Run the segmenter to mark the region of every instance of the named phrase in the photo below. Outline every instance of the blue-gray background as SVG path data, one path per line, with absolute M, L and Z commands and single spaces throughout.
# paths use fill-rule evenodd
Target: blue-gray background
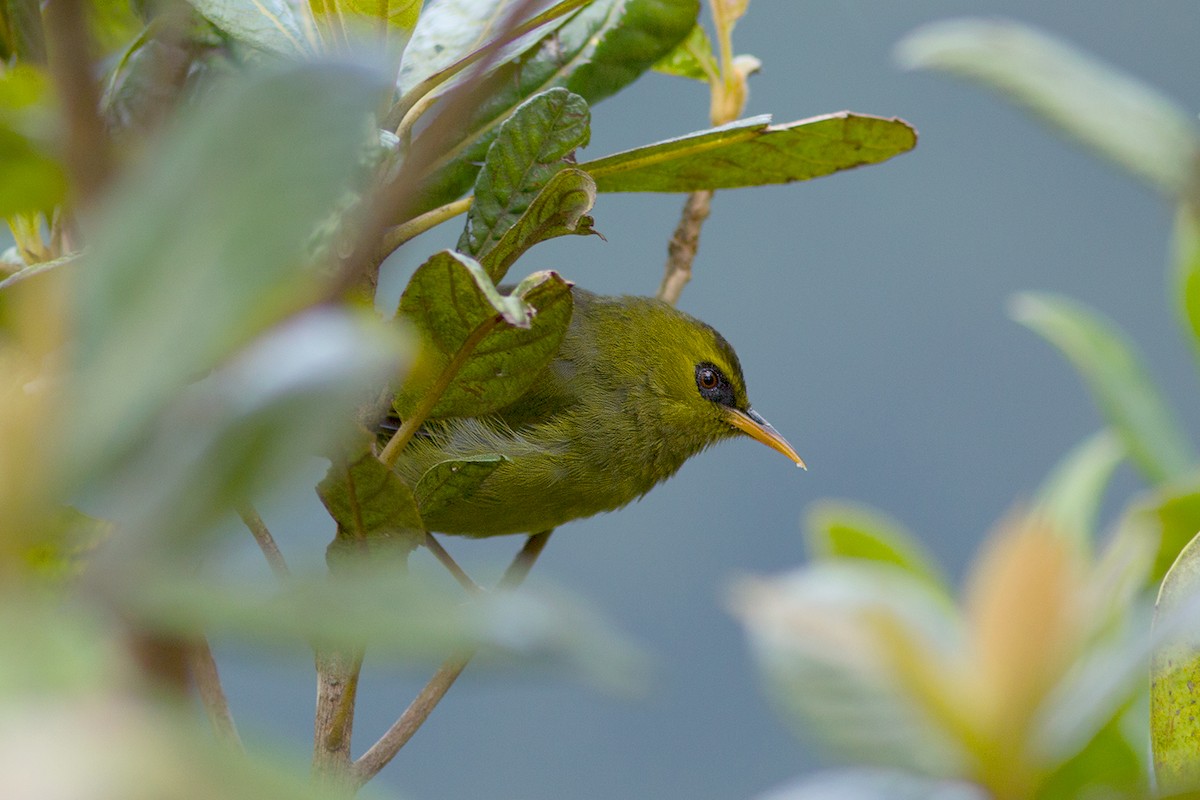
M 1196 431 L 1196 379 L 1163 289 L 1171 210 L 1147 188 L 1055 137 L 995 97 L 938 75 L 902 72 L 890 56 L 895 42 L 919 24 L 967 13 L 1003 15 L 1044 26 L 1161 88 L 1191 110 L 1200 109 L 1196 43 L 1200 38 L 1200 9 L 1188 2 L 990 3 L 755 0 L 735 35 L 736 50 L 760 56 L 766 67 L 753 81 L 747 114 L 772 113 L 781 122 L 844 109 L 908 119 L 921 133 L 917 150 L 888 163 L 802 184 L 719 193 L 681 307 L 715 325 L 738 347 L 755 406 L 790 439 L 811 467 L 802 474 L 779 455 L 747 440 L 725 444 L 691 461 L 675 479 L 623 511 L 561 528 L 537 567 L 536 579 L 581 594 L 655 656 L 646 689 L 640 696 L 617 696 L 544 672 L 470 670 L 384 775 L 382 787 L 416 799 L 455 797 L 596 800 L 619 798 L 747 798 L 830 760 L 810 739 L 797 739 L 767 702 L 722 594 L 732 575 L 781 572 L 803 562 L 800 518 L 808 503 L 824 497 L 853 498 L 879 507 L 910 526 L 958 577 L 988 527 L 1031 492 L 1060 455 L 1099 427 L 1098 417 L 1075 375 L 1049 346 L 1005 316 L 1007 298 L 1024 288 L 1063 292 L 1093 304 L 1118 321 L 1139 343 L 1153 372 Z M 589 289 L 615 293 L 653 293 L 683 198 L 664 195 L 604 195 L 593 212 L 608 241 L 571 239 L 542 246 L 521 264 L 526 270 L 555 268 Z M 311 730 L 312 667 L 302 653 L 260 662 L 247 650 L 225 647 L 218 652 L 242 727 L 305 753 Z M 593 140 L 582 160 L 707 126 L 707 97 L 701 85 L 653 74 L 593 109 Z M 358 751 L 390 723 L 426 679 L 428 671 L 367 669 L 357 727 Z M 307 489 L 299 507 L 284 499 L 264 509 L 290 557 L 317 557 L 329 531 Z M 446 541 L 471 570 L 492 576 L 520 543 Z M 453 241 L 457 222 L 416 243 L 411 260 Z M 1125 471 L 1115 487 L 1119 499 L 1140 488 Z

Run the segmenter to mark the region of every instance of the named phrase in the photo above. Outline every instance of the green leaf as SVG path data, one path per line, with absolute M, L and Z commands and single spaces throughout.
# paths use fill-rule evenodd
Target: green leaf
M 48 81 L 42 73 L 28 66 L 18 65 L 0 72 L 0 173 L 5 177 L 0 183 L 0 218 L 49 210 L 62 201 L 66 191 L 66 179 L 63 167 L 51 154 L 53 150 L 50 144 L 52 110 L 48 102 Z
M 565 159 L 578 147 L 586 146 L 590 133 L 590 114 L 586 101 L 562 88 L 553 88 L 532 97 L 516 109 L 501 126 L 476 180 L 474 198 L 458 246 L 458 250 L 481 260 L 527 209 L 540 190 L 553 175 L 567 166 Z
M 554 175 L 542 188 L 526 210 L 481 261 L 493 281 L 501 281 L 514 262 L 530 248 L 539 242 L 565 235 L 601 235 L 592 228 L 594 220 L 587 214 L 594 204 L 596 195 L 595 184 L 588 174 L 578 169 L 566 168 Z
M 1200 791 L 1200 761 L 1195 757 L 1200 745 L 1200 716 L 1194 711 L 1200 700 L 1200 641 L 1196 637 L 1194 620 L 1200 589 L 1200 534 L 1184 547 L 1166 575 L 1159 592 L 1154 623 L 1156 632 L 1170 615 L 1190 611 L 1190 625 L 1160 643 L 1153 654 L 1151 669 L 1151 742 L 1155 772 L 1159 788 L 1164 796 Z
M 1116 715 L 1073 757 L 1056 768 L 1053 773 L 1043 780 L 1037 797 L 1047 800 L 1088 797 L 1138 798 L 1148 796 L 1148 778 L 1144 764 L 1144 741 L 1140 736 L 1135 743 L 1126 733 L 1126 729 L 1134 726 Z
M 327 49 L 348 48 L 379 48 L 392 66 L 393 71 L 398 71 L 404 49 L 410 40 L 421 13 L 421 0 L 309 0 L 308 5 L 314 21 L 321 27 Z
M 506 460 L 500 456 L 461 460 L 439 462 L 423 474 L 413 490 L 422 513 L 433 516 L 456 502 L 469 499 L 484 479 L 498 468 Z
M 1184 190 L 1200 145 L 1194 116 L 1149 86 L 1040 31 L 1013 21 L 965 19 L 938 23 L 916 30 L 897 46 L 898 59 L 908 67 L 939 69 L 982 83 L 1039 114 L 1057 128 L 1165 192 L 1178 195 Z
M 1126 454 L 1120 439 L 1111 430 L 1105 429 L 1093 435 L 1068 453 L 1049 475 L 1039 490 L 1035 503 L 1035 510 L 1049 519 L 1056 530 L 1089 549 L 1095 540 L 1095 522 L 1106 489 L 1114 471 Z
M 1194 352 L 1200 357 L 1200 205 L 1185 201 L 1178 210 L 1173 235 L 1173 251 L 1175 300 L 1185 331 L 1190 335 L 1189 339 Z
M 3 12 L 4 19 L 7 29 L 0 37 L 0 49 L 5 49 L 4 58 L 11 63 L 11 57 L 15 55 L 18 61 L 23 63 L 44 65 L 47 60 L 40 0 L 7 0 Z
M 319 497 L 338 527 L 338 538 L 348 544 L 363 542 L 369 547 L 382 542 L 394 553 L 406 554 L 422 543 L 424 526 L 412 491 L 394 471 L 379 461 L 368 440 L 355 450 L 357 458 L 347 463 L 339 459 L 332 464 L 325 478 L 317 487 Z
M 327 64 L 294 65 L 228 82 L 190 110 L 112 195 L 95 223 L 85 268 L 73 271 L 77 283 L 72 292 L 78 303 L 72 382 L 66 396 L 79 399 L 67 422 L 71 454 L 64 462 L 86 473 L 131 445 L 179 388 L 199 378 L 266 328 L 314 300 L 325 276 L 311 258 L 310 236 L 366 177 L 361 165 L 368 141 L 366 121 L 382 87 L 378 78 L 357 68 Z
M 805 537 L 810 555 L 815 558 L 861 560 L 888 564 L 898 567 L 932 588 L 949 596 L 948 587 L 933 558 L 923 545 L 898 523 L 862 506 L 832 501 L 822 501 L 812 506 L 806 516 Z
M 536 273 L 522 282 L 510 296 L 501 296 L 478 263 L 460 254 L 445 251 L 435 254 L 417 270 L 401 298 L 399 314 L 415 328 L 424 343 L 423 368 L 414 373 L 397 394 L 394 405 L 402 418 L 410 416 L 422 397 L 450 367 L 456 368 L 454 376 L 428 417 L 477 416 L 507 405 L 521 395 L 558 350 L 570 320 L 573 306 L 569 284 L 553 272 Z
M 772 184 L 811 179 L 854 167 L 881 162 L 915 147 L 917 134 L 905 121 L 842 112 L 780 125 L 771 125 L 769 116 L 759 116 L 619 153 L 579 165 L 592 175 L 600 192 L 650 191 L 657 192 L 685 192 Z
M 426 184 L 418 212 L 438 206 L 461 195 L 471 186 L 498 127 L 525 99 L 554 86 L 562 86 L 593 104 L 627 86 L 678 44 L 694 26 L 699 9 L 698 0 L 595 0 L 545 36 L 519 58 L 501 63 L 491 74 L 490 85 L 496 87 L 486 101 L 479 104 L 455 141 L 445 142 L 443 154 L 432 166 L 436 172 Z
M 781 713 L 809 735 L 816 735 L 838 753 L 866 764 L 895 767 L 931 775 L 964 774 L 968 758 L 962 746 L 930 717 L 896 674 L 896 665 L 883 648 L 877 629 L 885 618 L 934 662 L 951 658 L 961 647 L 959 626 L 952 607 L 928 583 L 890 565 L 861 561 L 821 561 L 774 579 L 747 579 L 734 586 L 731 602 L 734 613 L 746 627 L 753 655 L 767 679 L 770 695 Z
M 989 796 L 977 785 L 963 781 L 936 779 L 899 770 L 859 767 L 818 772 L 759 796 L 756 800 L 986 800 Z
M 662 73 L 701 81 L 707 83 L 716 81 L 719 76 L 719 66 L 713 52 L 713 48 L 706 31 L 702 25 L 696 24 L 686 38 L 664 57 L 654 64 L 653 69 Z
M 265 53 L 290 57 L 311 57 L 317 52 L 310 36 L 288 0 L 186 0 L 190 5 L 216 28 L 237 43 Z
M 1044 294 L 1026 293 L 1017 296 L 1012 303 L 1012 316 L 1056 346 L 1074 365 L 1086 382 L 1101 412 L 1121 440 L 1132 462 L 1154 483 L 1180 476 L 1195 463 L 1195 456 L 1173 415 L 1153 384 L 1131 343 L 1115 325 L 1084 305 L 1066 298 Z

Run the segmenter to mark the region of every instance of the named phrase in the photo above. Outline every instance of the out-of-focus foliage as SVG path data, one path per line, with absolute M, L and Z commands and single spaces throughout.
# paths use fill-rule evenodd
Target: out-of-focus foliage
M 1085 380 L 1108 426 L 1064 457 L 1030 505 L 999 525 L 976 560 L 955 610 L 935 601 L 925 560 L 893 523 L 853 506 L 823 506 L 809 518 L 813 564 L 781 578 L 746 580 L 737 587 L 732 601 L 782 709 L 861 767 L 814 778 L 774 794 L 780 798 L 970 796 L 965 780 L 993 798 L 1146 798 L 1200 792 L 1200 733 L 1193 718 L 1200 691 L 1197 564 L 1200 523 L 1200 466 L 1194 449 L 1126 336 L 1098 313 L 1066 298 L 1026 293 L 1013 301 L 1013 316 L 1061 350 Z M 897 55 L 908 66 L 946 70 L 998 90 L 1157 189 L 1178 206 L 1173 287 L 1183 331 L 1198 353 L 1197 297 L 1200 136 L 1194 118 L 1148 87 L 1048 36 L 1013 22 L 968 20 L 927 26 L 900 43 Z M 1150 490 L 1131 499 L 1106 539 L 1098 535 L 1098 514 L 1115 467 L 1126 458 L 1139 469 Z M 1150 612 L 1161 580 L 1152 628 Z

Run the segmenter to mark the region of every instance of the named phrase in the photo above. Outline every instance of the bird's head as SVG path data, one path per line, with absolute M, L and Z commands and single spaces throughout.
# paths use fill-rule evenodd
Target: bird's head
M 663 410 L 664 422 L 677 430 L 691 432 L 706 445 L 731 436 L 746 435 L 783 454 L 803 468 L 805 464 L 794 449 L 778 431 L 750 406 L 740 363 L 731 345 L 711 326 L 668 307 L 664 307 L 665 316 L 657 327 L 661 338 L 649 345 L 659 350 L 655 389 L 667 402 Z

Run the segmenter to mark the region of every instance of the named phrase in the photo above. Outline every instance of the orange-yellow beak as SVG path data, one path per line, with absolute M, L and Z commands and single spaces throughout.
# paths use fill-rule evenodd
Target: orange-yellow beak
M 800 468 L 807 469 L 805 464 L 795 450 L 779 432 L 759 414 L 751 409 L 744 411 L 733 408 L 725 408 L 725 420 L 731 425 L 754 439 L 783 454 L 793 461 Z

